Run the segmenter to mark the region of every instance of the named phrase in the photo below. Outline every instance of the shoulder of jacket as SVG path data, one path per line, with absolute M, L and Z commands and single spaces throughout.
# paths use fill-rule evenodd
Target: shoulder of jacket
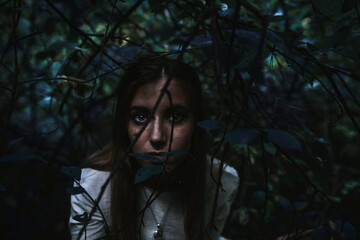
M 105 178 L 109 176 L 110 172 L 106 171 L 102 171 L 90 168 L 82 168 L 81 171 L 81 180 L 91 179 L 96 178 Z
M 74 187 L 80 186 L 86 191 L 86 195 L 85 193 L 73 195 L 71 197 L 73 201 L 81 203 L 86 203 L 91 206 L 93 205 L 92 200 L 88 196 L 88 195 L 95 199 L 97 198 L 110 173 L 106 171 L 101 171 L 89 168 L 83 168 L 81 174 L 81 178 L 79 184 L 76 182 L 74 182 Z M 107 203 L 110 198 L 110 191 L 111 181 L 106 187 L 104 194 L 100 202 L 100 207 L 106 207 Z
M 110 174 L 110 172 L 106 171 L 101 171 L 89 168 L 84 168 L 81 170 L 81 174 L 80 185 L 86 189 L 92 188 L 91 189 L 95 188 L 99 188 L 100 189 L 102 185 L 106 180 Z
M 212 173 L 217 175 L 221 166 L 221 162 L 219 159 L 215 158 L 212 159 L 209 155 L 207 158 L 207 168 L 209 173 L 211 170 L 211 164 L 212 166 Z M 223 167 L 223 176 L 235 179 L 238 179 L 239 177 L 237 172 L 234 167 L 231 166 L 224 162 Z
M 223 164 L 221 182 L 225 188 L 228 186 L 232 186 L 237 188 L 237 186 L 239 182 L 239 177 L 237 172 L 234 167 L 231 166 L 226 163 Z M 216 179 L 217 179 L 221 165 L 221 161 L 215 158 L 213 160 L 212 158 L 208 156 L 207 159 L 207 170 L 208 168 L 207 175 L 207 180 L 208 184 L 213 183 L 214 183 L 214 181 L 210 175 L 212 174 L 212 176 Z

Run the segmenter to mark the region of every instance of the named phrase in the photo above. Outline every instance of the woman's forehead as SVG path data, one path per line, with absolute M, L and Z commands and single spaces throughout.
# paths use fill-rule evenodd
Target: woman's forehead
M 161 91 L 164 87 L 168 78 L 165 76 L 154 82 L 149 82 L 142 85 L 137 89 L 132 100 L 131 105 L 151 107 L 155 106 L 157 100 L 161 93 Z M 188 108 L 190 108 L 191 103 L 190 90 L 189 86 L 183 82 L 176 79 L 171 79 L 168 88 L 167 86 L 167 91 L 162 98 L 160 104 L 171 105 L 171 102 L 174 105 L 182 105 Z M 172 99 L 170 103 L 170 98 Z

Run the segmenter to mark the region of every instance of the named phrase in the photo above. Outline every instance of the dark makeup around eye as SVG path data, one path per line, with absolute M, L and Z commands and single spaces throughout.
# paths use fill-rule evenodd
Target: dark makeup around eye
M 180 104 L 176 104 L 168 107 L 165 111 L 164 117 L 170 120 L 171 115 L 178 115 L 179 119 L 174 119 L 174 123 L 180 123 L 185 119 L 187 118 L 190 112 L 190 110 L 184 106 Z M 130 114 L 129 112 L 130 120 L 131 120 L 136 123 L 144 123 L 147 121 L 143 122 L 139 122 L 135 119 L 139 114 L 143 115 L 147 118 L 149 118 L 152 110 L 144 106 L 132 106 L 130 109 Z
M 136 117 L 140 115 L 140 114 L 145 116 L 147 119 L 150 116 L 151 112 L 148 108 L 141 106 L 134 106 L 130 108 L 129 116 L 129 120 L 130 120 L 137 124 L 141 124 L 146 122 L 147 121 L 141 122 L 137 121 L 136 118 Z

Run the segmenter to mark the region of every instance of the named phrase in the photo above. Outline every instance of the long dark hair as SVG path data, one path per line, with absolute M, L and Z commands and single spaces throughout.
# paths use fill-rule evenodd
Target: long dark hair
M 134 183 L 134 176 L 138 167 L 136 161 L 131 161 L 130 157 L 123 156 L 130 145 L 127 130 L 127 121 L 130 105 L 136 91 L 139 87 L 146 83 L 153 82 L 164 76 L 185 83 L 190 87 L 191 93 L 191 105 L 192 103 L 195 119 L 195 123 L 201 119 L 203 113 L 201 84 L 197 74 L 194 69 L 187 64 L 160 56 L 150 58 L 143 58 L 131 64 L 127 69 L 117 89 L 117 102 L 114 121 L 112 143 L 102 152 L 90 157 L 90 167 L 102 170 L 106 169 L 110 169 L 115 166 L 125 157 L 120 169 L 114 176 L 111 182 L 111 200 L 112 228 L 114 232 L 118 232 L 116 239 L 130 240 L 137 239 L 137 233 L 136 228 L 139 222 L 133 220 L 138 210 L 136 203 L 136 189 Z M 182 188 L 183 206 L 186 210 L 186 215 L 184 219 L 184 225 L 186 233 L 188 239 L 198 240 L 203 239 L 205 227 L 204 226 L 204 201 L 205 179 L 205 165 L 206 157 L 204 151 L 204 147 L 205 141 L 204 136 L 200 129 L 195 126 L 190 153 L 196 160 L 190 160 L 186 161 L 186 174 L 183 178 Z

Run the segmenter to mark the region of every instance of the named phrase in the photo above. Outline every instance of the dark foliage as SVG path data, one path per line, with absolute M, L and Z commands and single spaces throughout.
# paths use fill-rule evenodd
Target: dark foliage
M 80 190 L 68 188 L 79 170 L 65 168 L 78 165 L 85 156 L 104 147 L 109 140 L 114 100 L 114 90 L 122 76 L 123 68 L 137 56 L 148 55 L 164 55 L 175 58 L 183 54 L 183 60 L 196 68 L 203 84 L 209 118 L 197 125 L 207 130 L 212 140 L 208 153 L 227 161 L 238 170 L 241 180 L 239 193 L 224 233 L 229 239 L 274 239 L 282 234 L 293 232 L 296 239 L 304 230 L 315 229 L 311 235 L 313 239 L 358 239 L 360 226 L 358 204 L 360 200 L 360 140 L 359 133 L 360 27 L 359 1 L 353 0 L 301 0 L 195 1 L 191 0 L 107 1 L 14 0 L 0 2 L 0 114 L 0 214 L 2 239 L 63 239 L 69 237 L 67 227 L 69 193 Z

